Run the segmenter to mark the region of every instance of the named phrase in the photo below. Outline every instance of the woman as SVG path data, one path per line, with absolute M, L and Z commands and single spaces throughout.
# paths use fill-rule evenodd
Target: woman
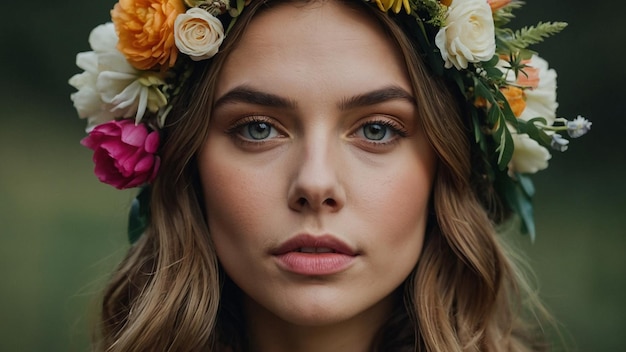
M 133 219 L 147 222 L 105 292 L 98 349 L 110 351 L 520 351 L 540 349 L 541 337 L 521 319 L 526 308 L 542 310 L 536 303 L 524 308 L 521 302 L 531 294 L 501 244 L 494 227 L 516 210 L 524 217 L 527 232 L 532 230 L 530 219 L 503 195 L 506 188 L 521 190 L 524 171 L 506 143 L 513 140 L 519 154 L 526 136 L 551 130 L 588 131 L 590 124 L 585 120 L 573 125 L 523 120 L 514 125 L 515 89 L 532 94 L 531 85 L 512 84 L 506 68 L 492 59 L 496 53 L 493 19 L 513 6 L 479 1 L 455 2 L 261 1 L 226 3 L 121 0 L 112 11 L 114 25 L 102 26 L 91 34 L 93 51 L 77 63 L 87 71 L 70 82 L 80 90 L 73 98 L 82 116 L 90 118 L 90 135 L 82 143 L 94 150 L 98 178 L 121 189 L 149 184 L 139 197 L 142 207 Z M 455 12 L 470 12 L 478 41 L 474 47 L 456 50 L 448 40 Z M 97 113 L 85 112 L 87 78 L 95 78 Z M 501 79 L 481 92 L 481 84 L 462 90 L 467 77 L 480 83 L 497 74 Z M 438 25 L 436 52 L 425 39 Z M 510 72 L 526 68 L 512 59 Z M 85 68 L 96 59 L 97 71 Z M 540 149 L 540 164 L 549 157 Z M 221 22 L 228 26 L 224 39 Z

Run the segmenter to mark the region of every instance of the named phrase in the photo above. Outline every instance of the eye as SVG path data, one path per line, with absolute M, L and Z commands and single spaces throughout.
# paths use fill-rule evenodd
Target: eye
M 381 124 L 375 123 L 367 124 L 362 127 L 363 136 L 367 139 L 376 141 L 380 141 L 384 139 L 388 135 L 389 131 L 387 126 Z
M 234 124 L 234 125 L 226 131 L 228 133 L 242 140 L 250 142 L 261 142 L 275 138 L 280 137 L 281 135 L 268 118 L 260 116 L 251 116 L 243 119 Z
M 248 123 L 241 127 L 240 134 L 245 138 L 255 140 L 263 140 L 271 137 L 275 137 L 277 134 L 276 130 L 269 124 L 265 122 L 261 121 L 257 121 Z
M 399 126 L 389 121 L 375 121 L 371 122 L 368 122 L 359 127 L 355 134 L 357 137 L 362 138 L 369 142 L 383 144 L 393 141 L 399 136 L 403 136 L 405 135 Z

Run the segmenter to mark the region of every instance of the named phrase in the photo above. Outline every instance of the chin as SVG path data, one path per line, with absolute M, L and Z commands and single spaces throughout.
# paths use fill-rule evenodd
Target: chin
M 393 311 L 393 305 L 397 303 L 396 295 L 393 293 L 377 297 L 366 294 L 361 294 L 354 292 L 343 293 L 326 287 L 309 288 L 298 292 L 293 292 L 281 295 L 273 300 L 262 305 L 251 299 L 247 299 L 248 308 L 256 310 L 265 321 L 272 321 L 297 327 L 317 328 L 334 327 L 345 324 L 349 325 L 355 322 L 361 324 L 367 321 L 381 322 L 386 320 L 389 312 Z

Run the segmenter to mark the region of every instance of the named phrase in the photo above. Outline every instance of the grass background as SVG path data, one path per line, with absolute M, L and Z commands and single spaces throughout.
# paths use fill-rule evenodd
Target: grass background
M 91 153 L 77 143 L 84 135 L 85 122 L 78 119 L 69 99 L 72 89 L 67 83 L 68 78 L 79 71 L 74 64 L 75 52 L 88 50 L 87 35 L 93 27 L 108 20 L 108 11 L 115 1 L 88 2 L 73 0 L 54 3 L 35 0 L 27 2 L 11 2 L 0 25 L 1 66 L 0 87 L 0 253 L 0 351 L 87 351 L 91 325 L 100 292 L 108 276 L 128 248 L 125 236 L 128 206 L 134 195 L 132 191 L 117 191 L 98 182 L 92 172 Z M 621 104 L 626 96 L 626 72 L 622 63 L 626 53 L 626 31 L 623 26 L 624 2 L 531 0 L 517 16 L 519 25 L 532 24 L 539 20 L 562 20 L 571 23 L 564 33 L 536 47 L 559 73 L 560 116 L 572 117 L 581 114 L 593 120 L 593 132 L 575 142 L 565 154 L 554 154 L 549 171 L 537 174 L 534 179 L 538 193 L 535 199 L 538 237 L 533 245 L 524 237 L 516 239 L 537 274 L 541 296 L 558 320 L 567 344 L 555 349 L 583 351 L 626 351 L 626 340 L 623 331 L 626 326 L 626 190 L 624 186 L 626 175 L 626 122 Z

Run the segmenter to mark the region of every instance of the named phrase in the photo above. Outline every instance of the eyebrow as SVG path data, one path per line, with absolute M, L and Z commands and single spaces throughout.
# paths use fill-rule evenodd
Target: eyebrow
M 255 105 L 294 109 L 298 106 L 295 101 L 271 93 L 263 92 L 245 85 L 234 88 L 225 94 L 216 101 L 213 108 L 216 109 L 223 105 L 234 103 L 246 103 Z M 347 110 L 364 106 L 369 106 L 400 99 L 409 101 L 410 103 L 415 104 L 415 99 L 408 91 L 396 86 L 388 86 L 383 88 L 361 94 L 342 100 L 339 104 L 340 110 Z
M 294 101 L 277 95 L 265 92 L 243 85 L 231 90 L 217 100 L 214 105 L 214 110 L 221 106 L 232 103 L 247 103 L 255 105 L 276 107 L 281 108 L 288 108 L 295 109 L 297 105 Z
M 397 86 L 388 86 L 383 88 L 362 94 L 357 95 L 341 101 L 339 105 L 340 109 L 347 110 L 364 106 L 369 106 L 378 104 L 393 100 L 406 100 L 415 105 L 415 99 L 409 92 Z

